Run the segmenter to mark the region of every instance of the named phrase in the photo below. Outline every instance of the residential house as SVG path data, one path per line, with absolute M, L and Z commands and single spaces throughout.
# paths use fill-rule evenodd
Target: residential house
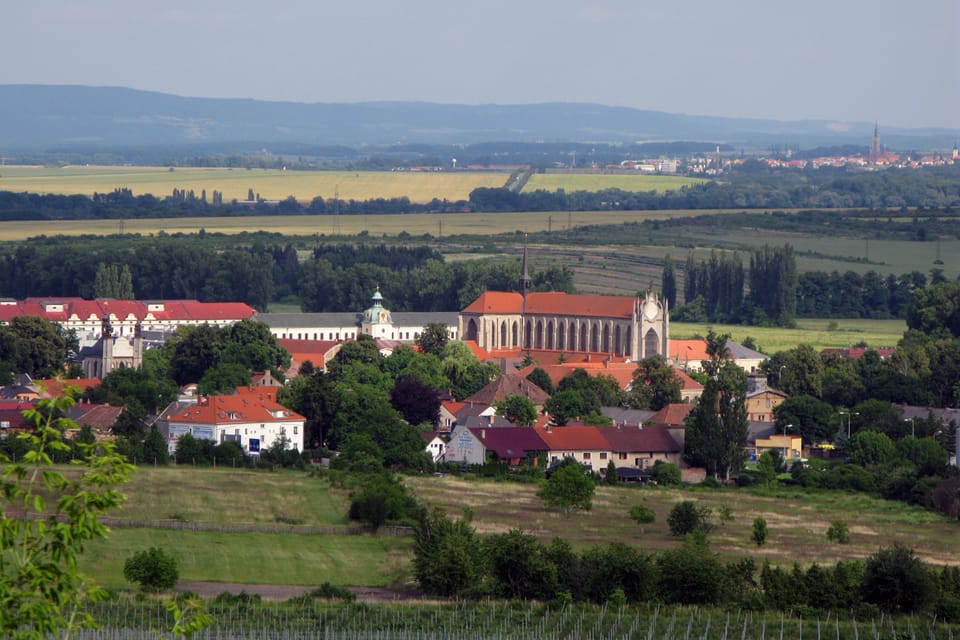
M 644 426 L 659 426 L 666 427 L 671 436 L 676 440 L 682 449 L 685 443 L 685 421 L 694 405 L 683 403 L 673 403 L 666 406 L 649 418 Z
M 682 460 L 683 449 L 666 427 L 605 427 L 598 430 L 607 441 L 613 460 L 617 467 L 629 467 L 646 470 L 653 466 L 658 461 L 680 465 Z
M 687 372 L 699 372 L 703 370 L 702 363 L 711 359 L 706 350 L 706 339 L 674 339 L 670 341 L 669 358 L 676 367 Z M 769 358 L 763 354 L 732 341 L 726 341 L 727 357 L 732 360 L 740 367 L 749 373 L 758 372 L 760 365 Z
M 420 435 L 426 444 L 425 450 L 431 457 L 434 463 L 441 462 L 444 458 L 446 450 L 446 443 L 439 435 L 432 432 L 420 432 Z
M 778 452 L 783 460 L 789 464 L 801 460 L 802 456 L 803 444 L 802 438 L 799 434 L 783 433 L 773 433 L 769 437 L 763 438 L 758 438 L 754 441 L 753 446 L 748 448 L 748 453 L 751 460 L 757 460 L 763 453 L 773 450 Z
M 447 444 L 445 461 L 473 465 L 481 465 L 488 461 L 499 461 L 511 466 L 519 466 L 525 464 L 538 464 L 538 457 L 547 452 L 547 445 L 533 428 L 508 426 L 498 427 L 469 427 L 459 424 L 453 431 Z
M 748 383 L 745 404 L 748 421 L 769 422 L 774 421 L 774 409 L 789 397 L 786 393 L 767 387 L 766 376 L 760 375 L 748 376 Z
M 464 399 L 464 403 L 483 406 L 488 408 L 494 406 L 509 396 L 518 395 L 526 397 L 536 406 L 537 410 L 541 412 L 544 402 L 550 397 L 545 391 L 519 374 L 502 374 L 474 394 Z
M 611 447 L 609 442 L 601 433 L 598 427 L 588 426 L 538 427 L 533 428 L 548 446 L 547 454 L 549 465 L 568 457 L 572 458 L 582 465 L 588 466 L 596 473 L 605 472 L 608 464 L 611 459 Z
M 171 452 L 175 451 L 177 439 L 188 432 L 195 438 L 212 440 L 218 443 L 229 441 L 237 442 L 246 453 L 258 455 L 261 450 L 268 449 L 284 438 L 289 449 L 302 449 L 305 418 L 276 402 L 276 389 L 269 387 L 241 387 L 232 395 L 200 396 L 195 404 L 167 413 L 160 427 L 167 439 Z

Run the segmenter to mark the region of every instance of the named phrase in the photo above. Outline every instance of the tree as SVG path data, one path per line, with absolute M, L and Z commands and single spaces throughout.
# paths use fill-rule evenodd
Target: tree
M 664 261 L 664 268 L 662 274 L 661 292 L 664 299 L 667 303 L 669 309 L 675 308 L 677 291 L 676 278 L 674 264 L 669 254 L 666 254 Z
M 528 380 L 552 396 L 555 390 L 552 380 L 546 371 L 540 367 L 535 367 L 527 376 L 527 380 Z
M 175 586 L 179 576 L 178 564 L 175 558 L 157 547 L 151 547 L 147 550 L 139 551 L 125 561 L 123 569 L 124 578 L 129 582 L 139 583 L 142 590 L 147 591 L 165 591 L 171 589 Z
M 668 486 L 679 485 L 682 480 L 682 473 L 679 467 L 675 464 L 665 462 L 661 460 L 657 460 L 649 471 L 658 485 Z
M 26 373 L 35 378 L 49 377 L 63 370 L 68 354 L 68 341 L 58 326 L 43 318 L 36 316 L 17 316 L 12 319 L 8 325 L 0 326 L 0 361 L 9 362 L 16 372 Z
M 848 524 L 844 521 L 838 520 L 831 523 L 827 530 L 826 535 L 827 539 L 838 544 L 848 544 L 851 540 L 849 528 Z
M 558 508 L 564 511 L 569 511 L 578 509 L 587 510 L 592 509 L 592 500 L 595 490 L 595 484 L 593 478 L 584 471 L 578 463 L 561 465 L 541 487 L 537 494 L 549 508 Z
M 229 394 L 234 392 L 237 387 L 250 385 L 251 379 L 250 371 L 240 364 L 233 362 L 220 362 L 207 370 L 200 379 L 198 385 L 198 392 L 204 395 Z
M 823 390 L 822 386 L 824 367 L 819 353 L 810 344 L 802 344 L 793 349 L 779 352 L 762 364 L 761 369 L 774 379 L 776 387 L 791 396 L 806 395 L 821 398 Z
M 757 471 L 761 481 L 765 487 L 770 488 L 777 484 L 777 476 L 778 472 L 775 459 L 769 450 L 762 454 L 758 461 Z
M 781 404 L 774 408 L 774 414 L 777 430 L 783 432 L 787 424 L 791 425 L 802 437 L 805 442 L 821 442 L 831 440 L 837 434 L 838 425 L 836 412 L 830 404 L 806 394 L 785 399 Z
M 490 567 L 490 573 L 493 580 L 493 591 L 497 596 L 509 599 L 535 599 L 544 600 L 554 597 L 557 585 L 557 568 L 546 556 L 545 549 L 535 536 L 523 533 L 520 529 L 513 529 L 506 533 L 488 536 L 483 543 L 484 554 Z
M 647 408 L 658 411 L 670 404 L 682 402 L 680 377 L 661 354 L 655 354 L 640 361 L 637 369 L 634 373 L 634 391 L 645 392 L 649 397 L 649 404 Z
M 906 318 L 908 327 L 938 338 L 951 337 L 960 339 L 960 280 L 942 282 L 914 291 L 914 298 L 907 311 Z
M 849 461 L 860 466 L 882 465 L 892 460 L 896 451 L 893 441 L 885 434 L 867 430 L 863 430 L 855 433 L 846 443 L 845 452 Z
M 559 426 L 565 425 L 571 419 L 586 415 L 586 410 L 583 399 L 579 393 L 573 389 L 567 389 L 555 393 L 544 402 L 544 409 L 550 416 L 553 423 Z
M 730 474 L 741 469 L 745 458 L 744 450 L 747 440 L 747 417 L 745 405 L 746 373 L 730 360 L 716 366 L 717 372 L 707 382 L 700 400 L 687 417 L 686 424 L 685 459 L 692 465 L 705 467 L 708 474 L 729 480 Z
M 679 537 L 698 531 L 708 533 L 714 528 L 710 522 L 711 510 L 705 507 L 699 507 L 695 502 L 687 500 L 676 503 L 672 508 L 668 516 L 668 526 L 672 535 Z
M 757 517 L 754 521 L 750 539 L 758 546 L 763 546 L 767 539 L 768 532 L 766 520 L 762 517 Z
M 409 519 L 414 520 L 420 515 L 422 508 L 415 498 L 403 484 L 389 472 L 385 472 L 364 478 L 359 489 L 351 494 L 350 499 L 349 517 L 353 520 L 357 520 L 366 524 L 374 531 L 387 522 Z
M 163 353 L 169 363 L 171 377 L 180 385 L 199 381 L 208 369 L 212 368 L 219 360 L 223 347 L 223 337 L 218 329 L 207 324 L 191 326 L 181 326 L 164 344 L 162 348 Z
M 529 426 L 533 425 L 537 417 L 537 412 L 536 407 L 530 399 L 523 395 L 515 394 L 506 397 L 501 401 L 496 404 L 496 412 L 517 426 Z
M 936 590 L 928 569 L 909 547 L 897 543 L 893 547 L 880 549 L 867 560 L 861 584 L 861 593 L 864 601 L 878 605 L 884 611 L 891 613 L 912 613 L 926 607 Z
M 415 343 L 423 352 L 435 355 L 439 357 L 443 350 L 449 339 L 449 334 L 447 325 L 442 322 L 431 322 L 425 326 L 422 333 L 416 338 Z
M 670 603 L 687 604 L 715 604 L 719 602 L 725 584 L 723 566 L 716 554 L 710 551 L 705 539 L 692 536 L 683 541 L 680 547 L 663 552 L 658 559 L 659 577 L 657 592 L 663 600 Z
M 654 522 L 656 518 L 656 515 L 654 511 L 645 505 L 635 505 L 631 507 L 629 512 L 632 519 L 639 524 L 650 524 Z
M 104 599 L 107 594 L 87 580 L 78 570 L 77 561 L 90 540 L 106 537 L 108 530 L 100 518 L 121 504 L 124 498 L 119 488 L 127 482 L 133 469 L 114 449 L 110 442 L 82 446 L 83 456 L 79 472 L 66 475 L 52 466 L 52 454 L 69 447 L 63 440 L 64 431 L 78 427 L 73 421 L 64 417 L 74 402 L 65 396 L 39 402 L 36 408 L 24 412 L 24 417 L 35 426 L 34 432 L 21 434 L 16 439 L 28 449 L 16 462 L 5 464 L 0 494 L 5 517 L 0 520 L 0 566 L 4 567 L 0 580 L 0 629 L 7 638 L 35 638 L 53 636 L 95 626 L 95 621 L 85 608 L 89 602 Z
M 476 588 L 485 570 L 481 542 L 474 529 L 463 519 L 454 521 L 437 509 L 423 515 L 415 530 L 414 539 L 414 574 L 420 586 L 426 593 L 449 597 L 463 595 Z
M 439 422 L 441 401 L 438 390 L 412 377 L 406 377 L 397 381 L 389 395 L 391 405 L 401 413 L 406 421 L 412 425 L 428 424 L 435 428 Z

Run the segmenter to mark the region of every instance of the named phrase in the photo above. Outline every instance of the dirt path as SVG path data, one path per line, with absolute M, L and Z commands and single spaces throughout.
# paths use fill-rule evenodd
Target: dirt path
M 178 592 L 190 591 L 204 598 L 213 598 L 222 593 L 238 594 L 242 592 L 259 595 L 263 600 L 286 600 L 312 591 L 317 586 L 293 585 L 275 585 L 211 582 L 179 582 L 176 588 Z M 420 599 L 422 594 L 372 587 L 347 587 L 348 590 L 356 595 L 358 601 L 375 603 L 380 602 L 393 602 Z

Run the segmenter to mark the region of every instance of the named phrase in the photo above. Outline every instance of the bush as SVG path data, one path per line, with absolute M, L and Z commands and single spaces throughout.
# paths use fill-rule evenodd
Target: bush
M 422 510 L 420 505 L 401 482 L 388 472 L 365 478 L 361 489 L 351 494 L 349 517 L 364 523 L 375 531 L 386 522 L 413 522 L 418 518 Z
M 672 508 L 668 517 L 668 524 L 671 534 L 675 536 L 683 536 L 699 530 L 705 533 L 712 531 L 713 526 L 709 521 L 711 513 L 710 509 L 699 507 L 692 501 L 681 501 Z
M 867 560 L 861 585 L 862 594 L 864 601 L 875 604 L 888 613 L 912 613 L 921 609 L 929 603 L 936 591 L 936 587 L 929 571 L 911 549 L 897 543 L 893 548 L 881 548 Z
M 829 541 L 841 544 L 847 544 L 851 540 L 849 528 L 845 521 L 838 520 L 833 522 L 827 530 L 826 535 Z
M 636 505 L 630 508 L 630 517 L 639 524 L 647 524 L 655 522 L 655 512 L 645 505 Z
M 163 591 L 174 587 L 179 577 L 179 572 L 176 559 L 157 547 L 152 547 L 145 551 L 139 551 L 125 561 L 123 571 L 124 578 L 130 582 L 135 582 L 140 584 L 141 589 L 148 590 Z
M 681 482 L 681 472 L 678 466 L 674 464 L 657 461 L 649 471 L 659 485 L 679 485 Z
M 592 477 L 577 464 L 569 464 L 561 467 L 553 473 L 541 488 L 537 495 L 542 498 L 548 507 L 561 509 L 567 511 L 575 509 L 590 510 L 592 506 L 592 500 L 595 490 L 595 483 Z
M 767 524 L 765 519 L 761 517 L 757 517 L 754 521 L 751 536 L 752 541 L 758 546 L 763 546 L 766 541 L 768 533 Z

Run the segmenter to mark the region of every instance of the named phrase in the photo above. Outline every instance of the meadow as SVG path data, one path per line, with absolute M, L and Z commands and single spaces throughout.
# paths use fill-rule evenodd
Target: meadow
M 706 324 L 671 322 L 670 329 L 671 338 L 676 339 L 704 337 L 711 328 L 718 334 L 729 334 L 734 342 L 742 343 L 747 337 L 751 337 L 764 353 L 772 354 L 781 351 L 795 348 L 800 344 L 809 344 L 817 351 L 827 348 L 846 348 L 862 343 L 874 348 L 894 346 L 899 342 L 907 328 L 906 322 L 902 320 L 842 319 L 833 320 L 819 319 L 798 319 L 794 328 L 760 327 L 736 325 Z
M 594 192 L 609 189 L 616 189 L 632 192 L 645 192 L 652 191 L 660 193 L 670 190 L 674 190 L 708 181 L 704 179 L 682 176 L 660 175 L 573 173 L 534 173 L 524 187 L 523 191 L 545 190 L 551 192 L 562 189 L 567 192 L 582 191 Z
M 412 539 L 405 536 L 335 533 L 345 528 L 349 491 L 305 472 L 198 469 L 182 466 L 167 468 L 141 467 L 126 489 L 127 503 L 113 514 L 127 525 L 114 525 L 108 539 L 91 544 L 81 560 L 82 569 L 108 587 L 125 588 L 121 565 L 135 552 L 155 545 L 173 553 L 180 562 L 181 580 L 270 584 L 318 584 L 325 581 L 341 585 L 411 587 Z M 592 511 L 566 514 L 546 509 L 535 495 L 537 484 L 488 481 L 449 475 L 404 477 L 404 481 L 419 498 L 457 518 L 467 507 L 473 512 L 473 525 L 480 534 L 502 533 L 518 527 L 546 542 L 559 535 L 579 549 L 620 539 L 650 552 L 675 547 L 679 542 L 668 533 L 666 521 L 671 506 L 681 500 L 693 500 L 712 510 L 717 529 L 711 536 L 711 548 L 730 559 L 748 556 L 778 564 L 828 564 L 840 559 L 865 558 L 881 546 L 902 542 L 914 548 L 919 556 L 935 565 L 960 565 L 960 553 L 955 544 L 959 523 L 917 507 L 845 492 L 812 492 L 785 488 L 771 491 L 627 486 L 598 488 Z M 833 520 L 848 520 L 853 538 L 849 545 L 828 544 L 824 533 Z M 768 544 L 758 550 L 749 539 L 754 517 L 766 517 L 769 529 Z M 640 503 L 656 512 L 656 522 L 640 526 L 629 517 L 629 508 Z M 184 530 L 164 529 L 143 521 L 174 519 L 188 527 Z M 189 524 L 216 525 L 215 530 L 190 530 Z M 316 526 L 331 526 L 332 534 L 311 533 Z M 718 516 L 728 510 L 732 518 L 722 522 Z M 276 523 L 284 524 L 278 532 L 269 530 Z
M 453 200 L 466 200 L 472 190 L 478 187 L 503 187 L 508 177 L 507 173 L 485 172 L 296 171 L 259 169 L 132 166 L 70 166 L 60 167 L 32 166 L 0 166 L 0 190 L 73 195 L 110 192 L 117 188 L 130 188 L 135 195 L 150 194 L 160 197 L 170 195 L 174 189 L 193 190 L 198 198 L 204 189 L 209 200 L 214 190 L 222 192 L 224 201 L 247 200 L 250 188 L 264 200 L 281 200 L 290 196 L 307 203 L 318 195 L 328 200 L 336 195 L 343 200 L 366 200 L 376 198 L 408 197 L 412 202 L 428 202 L 434 198 Z

